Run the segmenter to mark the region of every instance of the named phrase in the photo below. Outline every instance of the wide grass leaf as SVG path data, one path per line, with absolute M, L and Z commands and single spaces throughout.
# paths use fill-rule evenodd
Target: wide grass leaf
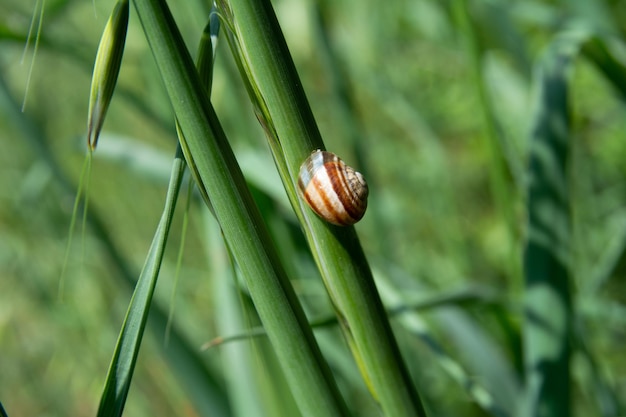
M 572 297 L 570 285 L 570 217 L 567 167 L 570 143 L 570 120 L 568 76 L 582 38 L 577 33 L 559 37 L 547 51 L 541 62 L 537 80 L 539 92 L 539 104 L 531 139 L 531 151 L 529 171 L 528 210 L 528 236 L 524 253 L 525 296 L 524 323 L 524 342 L 527 377 L 525 411 L 527 416 L 565 417 L 570 415 L 570 376 Z

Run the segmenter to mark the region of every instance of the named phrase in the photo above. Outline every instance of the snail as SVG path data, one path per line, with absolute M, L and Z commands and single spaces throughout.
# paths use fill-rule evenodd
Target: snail
M 331 152 L 316 150 L 301 165 L 298 181 L 298 187 L 303 197 L 311 209 L 320 217 L 330 223 L 341 226 L 351 225 L 359 221 L 363 216 L 367 207 L 368 187 L 364 177 Z

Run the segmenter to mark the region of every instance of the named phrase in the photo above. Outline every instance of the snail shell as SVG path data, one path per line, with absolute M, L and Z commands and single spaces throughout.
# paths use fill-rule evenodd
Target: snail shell
M 316 150 L 307 158 L 301 166 L 298 181 L 298 186 L 306 202 L 316 214 L 325 220 L 333 224 L 343 226 L 354 224 L 362 218 L 367 208 L 368 186 L 363 176 L 345 163 L 334 154 L 326 151 Z

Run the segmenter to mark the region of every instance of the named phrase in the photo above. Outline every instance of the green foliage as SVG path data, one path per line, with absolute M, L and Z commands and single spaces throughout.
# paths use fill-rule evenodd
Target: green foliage
M 622 416 L 625 412 L 623 336 L 626 317 L 623 279 L 626 249 L 625 81 L 626 11 L 620 2 L 462 1 L 403 0 L 392 2 L 278 0 L 273 3 L 286 43 L 272 62 L 259 64 L 276 39 L 275 34 L 253 38 L 255 16 L 244 16 L 245 1 L 231 1 L 233 17 L 223 8 L 218 50 L 214 57 L 207 2 L 171 2 L 173 17 L 162 27 L 145 13 L 164 2 L 136 1 L 131 11 L 122 66 L 93 159 L 85 238 L 76 231 L 64 280 L 63 301 L 57 297 L 73 203 L 86 146 L 85 129 L 95 53 L 114 2 L 46 2 L 32 74 L 30 47 L 21 65 L 32 13 L 24 2 L 5 0 L 0 6 L 0 129 L 5 152 L 0 153 L 0 273 L 0 400 L 8 415 L 96 415 L 101 397 L 129 415 L 316 416 L 315 404 L 325 404 L 358 416 L 394 415 L 407 404 L 390 406 L 374 378 L 386 378 L 368 346 L 390 346 L 395 367 L 409 379 L 390 391 L 415 385 L 428 415 L 485 416 Z M 293 186 L 294 174 L 310 148 L 320 146 L 324 145 L 365 174 L 371 189 L 368 212 L 352 231 L 329 228 L 302 206 Z M 184 213 L 172 213 L 184 162 L 172 157 L 179 141 L 197 185 L 189 211 L 189 236 L 180 236 Z M 378 289 L 360 299 L 358 284 L 370 289 L 370 266 Z M 187 240 L 178 278 L 176 251 Z M 281 66 L 290 52 L 298 74 Z M 386 308 L 394 329 L 391 335 L 382 307 Z M 198 51 L 199 78 L 191 58 Z

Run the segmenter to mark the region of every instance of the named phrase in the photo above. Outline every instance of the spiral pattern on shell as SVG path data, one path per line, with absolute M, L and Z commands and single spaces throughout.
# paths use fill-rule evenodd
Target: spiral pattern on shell
M 341 226 L 352 225 L 362 218 L 367 208 L 368 186 L 363 176 L 352 168 L 344 163 L 341 159 L 331 152 L 316 150 L 307 158 L 301 166 L 298 181 L 298 186 L 306 202 L 317 215 L 330 223 Z

